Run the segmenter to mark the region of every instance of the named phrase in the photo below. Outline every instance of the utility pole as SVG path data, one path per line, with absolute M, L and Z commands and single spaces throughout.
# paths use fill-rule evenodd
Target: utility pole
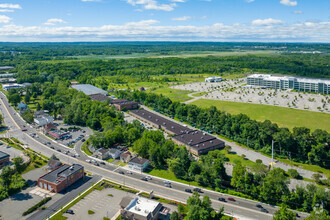
M 273 160 L 274 146 L 274 142 L 272 139 L 272 159 L 271 164 L 272 162 L 271 167 L 272 165 L 272 169 L 273 171 L 273 167 L 274 163 Z

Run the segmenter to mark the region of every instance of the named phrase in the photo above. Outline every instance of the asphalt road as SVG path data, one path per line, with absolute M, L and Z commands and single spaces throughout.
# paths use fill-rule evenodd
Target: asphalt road
M 10 127 L 9 135 L 18 139 L 32 149 L 44 155 L 49 157 L 54 153 L 63 163 L 78 163 L 84 166 L 86 170 L 91 172 L 94 174 L 102 176 L 115 182 L 120 183 L 135 189 L 149 192 L 153 191 L 155 195 L 157 195 L 174 200 L 185 202 L 191 194 L 184 191 L 187 188 L 193 189 L 194 187 L 171 181 L 172 185 L 172 188 L 165 187 L 162 179 L 154 176 L 152 180 L 146 181 L 141 180 L 141 178 L 147 176 L 144 174 L 133 172 L 133 174 L 120 174 L 117 172 L 122 171 L 126 172 L 126 170 L 120 167 L 110 164 L 97 166 L 86 162 L 86 159 L 90 159 L 80 151 L 81 142 L 78 142 L 77 146 L 73 149 L 69 149 L 53 142 L 51 145 L 55 148 L 53 149 L 47 145 L 43 145 L 43 137 L 39 135 L 39 138 L 33 138 L 27 134 L 36 133 L 36 130 L 25 123 L 17 114 L 14 109 L 8 106 L 8 103 L 2 92 L 0 94 L 0 98 L 2 98 L 0 102 L 0 110 L 4 117 L 5 124 Z M 213 191 L 203 190 L 200 196 L 207 195 L 211 198 L 213 207 L 217 210 L 224 206 L 225 213 L 230 214 L 241 219 L 272 219 L 272 215 L 276 210 L 276 208 L 266 204 L 261 205 L 270 212 L 268 213 L 261 212 L 256 206 L 258 202 L 248 200 L 219 193 Z M 235 198 L 236 202 L 229 201 L 221 202 L 217 199 L 221 197 L 226 198 L 230 197 Z M 70 151 L 69 155 L 77 153 L 81 156 L 76 158 L 63 154 L 66 149 Z M 24 133 L 20 129 L 24 127 L 28 129 Z M 300 213 L 301 216 L 306 216 L 306 213 Z M 57 151 L 60 148 L 61 152 Z

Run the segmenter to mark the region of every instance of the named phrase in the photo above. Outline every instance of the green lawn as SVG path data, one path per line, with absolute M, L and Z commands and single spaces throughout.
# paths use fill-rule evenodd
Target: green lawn
M 243 113 L 254 119 L 259 121 L 263 121 L 267 119 L 277 124 L 281 127 L 287 127 L 291 129 L 295 127 L 303 126 L 311 129 L 311 131 L 317 129 L 322 129 L 330 132 L 330 114 L 324 113 L 301 110 L 293 109 L 282 107 L 273 106 L 257 104 L 235 102 L 223 101 L 201 99 L 191 103 L 201 107 L 206 107 L 215 106 L 219 109 L 227 112 L 232 114 L 236 114 Z
M 168 88 L 159 88 L 157 89 L 150 92 L 152 92 L 158 94 L 162 94 L 166 96 L 172 100 L 172 101 L 176 101 L 183 102 L 187 101 L 191 99 L 187 94 L 191 93 L 191 91 L 181 90 L 174 89 Z
M 128 164 L 120 161 L 119 161 L 114 165 L 122 166 L 123 167 L 127 165 Z

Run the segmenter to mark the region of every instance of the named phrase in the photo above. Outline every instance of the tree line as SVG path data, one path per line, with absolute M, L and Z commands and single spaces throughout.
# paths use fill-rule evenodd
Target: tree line
M 208 132 L 224 136 L 255 150 L 271 155 L 271 149 L 272 139 L 275 143 L 275 156 L 292 159 L 293 161 L 317 165 L 327 168 L 330 168 L 330 135 L 327 131 L 318 129 L 312 132 L 308 128 L 302 127 L 295 127 L 292 132 L 287 128 L 278 127 L 278 125 L 267 120 L 261 122 L 251 119 L 245 114 L 232 115 L 223 111 L 218 110 L 213 106 L 206 108 L 201 108 L 191 104 L 187 105 L 179 102 L 173 102 L 168 98 L 162 95 L 138 91 L 131 92 L 123 91 L 118 91 L 118 96 L 124 98 L 142 103 L 147 106 L 151 107 L 173 118 L 176 118 Z

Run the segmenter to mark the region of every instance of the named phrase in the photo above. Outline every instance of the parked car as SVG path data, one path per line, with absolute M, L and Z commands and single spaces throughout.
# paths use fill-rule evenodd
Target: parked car
M 258 204 L 255 206 L 258 208 L 263 208 L 262 205 Z
M 87 159 L 86 162 L 91 163 L 91 160 Z
M 99 165 L 97 162 L 93 164 L 96 166 L 100 166 Z
M 148 176 L 145 177 L 149 180 L 152 180 L 152 177 L 148 175 Z
M 227 199 L 230 201 L 236 201 L 234 198 L 230 197 Z
M 100 164 L 105 165 L 105 162 L 101 161 L 103 162 L 100 162 Z
M 69 209 L 65 211 L 65 213 L 72 214 L 74 214 L 74 211 L 70 209 Z
M 165 179 L 164 184 L 171 184 L 171 182 L 167 180 L 166 181 Z
M 128 174 L 132 174 L 132 172 L 128 170 L 127 173 Z
M 141 180 L 145 181 L 149 181 L 148 180 L 146 177 L 142 177 Z
M 85 142 L 87 140 L 83 139 L 82 138 L 82 142 Z
M 53 145 L 52 147 L 51 145 L 51 149 L 54 149 Z
M 172 188 L 171 184 L 165 184 L 166 187 Z
M 192 193 L 192 190 L 190 189 L 185 189 L 185 193 L 186 192 Z
M 220 197 L 220 198 L 217 199 L 220 201 L 225 202 L 226 201 L 225 198 Z
M 59 149 L 56 150 L 59 152 L 61 152 L 61 150 Z
M 122 171 L 119 171 L 119 174 L 126 174 Z
M 260 211 L 263 212 L 268 213 L 268 210 L 267 210 L 263 208 L 261 208 Z

